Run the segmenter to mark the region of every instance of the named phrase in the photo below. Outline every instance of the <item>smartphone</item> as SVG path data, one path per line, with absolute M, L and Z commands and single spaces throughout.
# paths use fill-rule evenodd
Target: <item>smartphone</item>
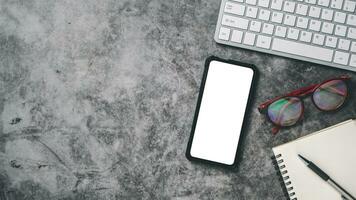
M 215 57 L 209 57 L 206 61 L 205 68 L 199 94 L 190 137 L 187 148 L 186 155 L 189 160 L 201 161 L 211 163 L 227 166 L 234 166 L 237 162 L 238 147 L 240 141 L 240 137 L 243 132 L 246 121 L 246 114 L 252 94 L 253 87 L 256 75 L 256 68 L 252 65 L 229 60 L 225 60 Z

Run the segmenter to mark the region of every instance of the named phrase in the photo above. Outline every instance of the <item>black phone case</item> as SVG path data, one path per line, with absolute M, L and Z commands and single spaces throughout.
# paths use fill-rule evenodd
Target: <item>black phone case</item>
M 205 67 L 199 93 L 197 104 L 194 116 L 191 132 L 186 152 L 186 156 L 188 160 L 193 161 L 197 161 L 202 163 L 211 164 L 224 167 L 231 168 L 236 167 L 238 163 L 240 156 L 240 149 L 243 142 L 244 134 L 243 134 L 246 127 L 246 120 L 248 116 L 248 112 L 250 109 L 251 102 L 255 87 L 257 76 L 257 69 L 254 65 L 240 62 L 231 60 L 227 60 L 219 58 L 214 56 L 211 56 L 206 59 L 205 63 Z M 212 161 L 202 159 L 191 156 L 190 152 L 193 138 L 199 113 L 202 98 L 204 91 L 206 81 L 209 69 L 210 61 L 218 61 L 231 64 L 238 65 L 237 67 L 244 67 L 249 68 L 253 70 L 253 76 L 247 103 L 243 122 L 240 135 L 239 134 L 240 139 L 238 143 L 237 150 L 234 162 L 232 165 L 228 165 Z

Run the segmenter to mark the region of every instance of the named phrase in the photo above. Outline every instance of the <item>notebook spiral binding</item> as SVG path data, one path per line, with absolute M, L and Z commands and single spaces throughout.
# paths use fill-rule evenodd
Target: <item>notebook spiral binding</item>
M 276 170 L 278 177 L 279 175 L 279 180 L 284 192 L 287 199 L 292 200 L 297 200 L 297 198 L 295 192 L 293 192 L 293 187 L 291 181 L 289 180 L 288 171 L 286 168 L 285 164 L 283 164 L 284 160 L 282 158 L 282 154 L 279 154 L 275 156 L 271 156 L 272 162 Z

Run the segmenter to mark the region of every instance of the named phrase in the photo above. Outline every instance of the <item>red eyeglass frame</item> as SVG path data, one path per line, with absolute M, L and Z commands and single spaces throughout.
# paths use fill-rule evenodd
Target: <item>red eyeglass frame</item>
M 322 85 L 330 81 L 337 80 L 344 80 L 347 86 L 347 92 L 346 97 L 344 103 L 348 99 L 349 95 L 349 88 L 347 80 L 349 80 L 352 78 L 348 75 L 342 75 L 342 76 L 326 80 L 318 84 L 315 84 L 295 90 L 287 94 L 280 96 L 277 97 L 267 101 L 259 105 L 258 109 L 261 114 L 267 114 L 266 111 L 270 105 L 276 101 L 286 97 L 295 97 L 301 99 L 302 107 L 302 112 L 300 117 L 298 121 L 304 116 L 304 110 L 305 110 L 303 98 L 307 97 L 315 92 L 315 90 L 319 88 Z M 275 123 L 268 117 L 267 117 L 270 122 L 276 126 L 273 130 L 273 134 L 276 134 L 282 126 L 279 125 Z M 313 98 L 312 97 L 312 101 L 315 107 L 321 111 L 328 112 L 336 111 L 337 110 L 341 108 L 343 106 L 341 106 L 334 110 L 328 111 L 330 110 L 324 110 L 318 107 L 315 103 Z

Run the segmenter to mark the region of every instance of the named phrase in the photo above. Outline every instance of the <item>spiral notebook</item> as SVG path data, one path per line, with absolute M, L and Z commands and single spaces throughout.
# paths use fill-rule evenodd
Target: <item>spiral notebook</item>
M 307 200 L 343 200 L 338 192 L 314 173 L 297 157 L 299 153 L 313 162 L 329 175 L 333 179 L 353 196 L 356 196 L 356 120 L 349 120 L 336 125 L 303 137 L 288 143 L 272 148 L 276 165 L 284 185 L 286 192 L 290 199 Z

